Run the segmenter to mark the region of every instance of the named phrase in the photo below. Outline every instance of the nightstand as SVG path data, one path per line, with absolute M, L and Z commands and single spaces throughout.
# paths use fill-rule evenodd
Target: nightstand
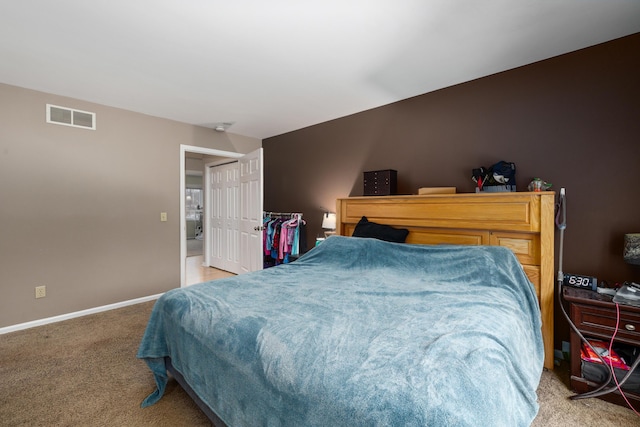
M 609 342 L 615 330 L 616 322 L 616 308 L 610 296 L 600 294 L 593 291 L 565 286 L 563 290 L 563 296 L 570 306 L 570 318 L 577 328 L 587 339 L 591 338 Z M 619 328 L 614 341 L 640 347 L 640 308 L 620 304 L 620 317 Z M 579 336 L 571 329 L 570 344 L 571 374 L 570 384 L 572 389 L 578 393 L 589 392 L 600 385 L 583 378 L 581 364 L 581 350 L 582 342 Z M 604 400 L 621 405 L 628 406 L 617 390 L 599 397 Z M 640 394 L 625 391 L 625 395 L 636 408 L 640 405 Z

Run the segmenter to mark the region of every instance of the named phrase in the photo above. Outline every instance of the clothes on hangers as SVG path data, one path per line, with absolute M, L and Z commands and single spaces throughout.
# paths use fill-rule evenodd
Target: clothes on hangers
M 273 213 L 265 212 L 263 219 L 263 236 L 265 260 L 264 266 L 267 267 L 290 262 L 292 257 L 296 257 L 300 255 L 301 251 L 301 237 L 306 234 L 300 230 L 307 224 L 302 218 L 302 213 Z

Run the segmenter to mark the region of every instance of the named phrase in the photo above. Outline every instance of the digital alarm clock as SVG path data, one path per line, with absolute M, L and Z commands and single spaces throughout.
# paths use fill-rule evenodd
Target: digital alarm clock
M 597 278 L 595 277 L 582 275 L 572 274 L 564 274 L 563 284 L 570 286 L 597 291 Z

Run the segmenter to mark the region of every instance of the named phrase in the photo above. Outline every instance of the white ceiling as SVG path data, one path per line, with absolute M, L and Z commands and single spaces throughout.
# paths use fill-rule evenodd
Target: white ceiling
M 5 0 L 0 3 L 0 82 L 99 103 L 193 124 L 212 127 L 219 122 L 233 122 L 230 132 L 258 138 L 270 137 L 544 59 L 634 33 L 640 32 L 640 0 L 224 0 Z

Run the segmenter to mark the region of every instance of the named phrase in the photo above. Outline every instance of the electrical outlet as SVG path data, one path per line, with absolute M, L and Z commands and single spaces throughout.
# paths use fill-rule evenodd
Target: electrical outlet
M 42 298 L 46 297 L 46 286 L 39 286 L 35 287 L 35 298 Z
M 165 212 L 161 212 L 160 215 L 160 219 L 162 222 L 166 222 L 167 220 L 167 213 Z

